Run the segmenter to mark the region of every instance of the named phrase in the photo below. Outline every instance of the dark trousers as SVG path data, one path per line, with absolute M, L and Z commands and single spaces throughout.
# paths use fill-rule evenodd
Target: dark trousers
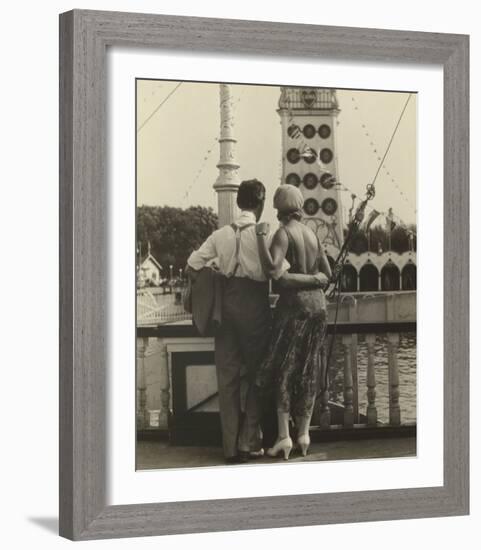
M 268 285 L 245 278 L 232 277 L 226 281 L 223 297 L 222 322 L 215 335 L 215 355 L 224 455 L 228 457 L 235 456 L 239 450 L 258 450 L 262 445 L 260 422 L 261 409 L 259 401 L 258 390 L 254 382 L 256 372 L 268 350 L 271 326 L 271 317 L 268 294 Z M 247 384 L 244 413 L 241 409 L 241 378 L 244 373 Z

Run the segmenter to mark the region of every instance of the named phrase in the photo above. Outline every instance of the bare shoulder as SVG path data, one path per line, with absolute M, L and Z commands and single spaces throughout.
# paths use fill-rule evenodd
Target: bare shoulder
M 288 244 L 288 238 L 285 229 L 281 227 L 279 227 L 275 232 L 272 239 L 272 244 L 274 244 L 280 246 L 284 248 L 287 248 Z

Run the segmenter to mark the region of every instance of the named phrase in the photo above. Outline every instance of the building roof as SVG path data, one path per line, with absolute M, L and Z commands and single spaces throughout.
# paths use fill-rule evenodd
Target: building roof
M 146 262 L 150 260 L 160 271 L 163 271 L 163 269 L 159 262 L 157 261 L 153 255 L 149 252 L 144 258 L 141 258 L 140 262 L 140 266 L 143 266 Z

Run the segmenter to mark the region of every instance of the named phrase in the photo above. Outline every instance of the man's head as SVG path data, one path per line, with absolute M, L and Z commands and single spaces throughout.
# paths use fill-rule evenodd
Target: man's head
M 256 179 L 242 181 L 239 187 L 237 195 L 237 204 L 240 209 L 254 212 L 257 221 L 259 220 L 263 211 L 266 193 L 264 185 Z

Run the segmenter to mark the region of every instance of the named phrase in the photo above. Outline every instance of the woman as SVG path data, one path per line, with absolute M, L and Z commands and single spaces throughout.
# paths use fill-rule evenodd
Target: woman
M 322 368 L 321 356 L 327 323 L 326 303 L 324 293 L 320 288 L 294 288 L 283 286 L 281 279 L 278 290 L 280 296 L 275 310 L 273 331 L 269 352 L 257 375 L 257 384 L 266 390 L 273 388 L 276 394 L 278 436 L 274 446 L 266 451 L 269 456 L 277 456 L 282 453 L 287 461 L 293 445 L 289 432 L 289 420 L 291 415 L 295 420 L 297 431 L 297 444 L 305 457 L 310 443 L 309 428 Z M 324 273 L 326 282 L 332 278 L 328 260 L 314 232 L 301 222 L 303 202 L 303 196 L 299 189 L 291 185 L 282 185 L 275 191 L 274 204 L 281 224 L 274 236 L 269 250 L 266 238 L 267 224 L 258 224 L 256 231 L 260 257 L 266 277 L 276 273 L 285 258 L 290 264 L 289 273 L 310 274 Z

